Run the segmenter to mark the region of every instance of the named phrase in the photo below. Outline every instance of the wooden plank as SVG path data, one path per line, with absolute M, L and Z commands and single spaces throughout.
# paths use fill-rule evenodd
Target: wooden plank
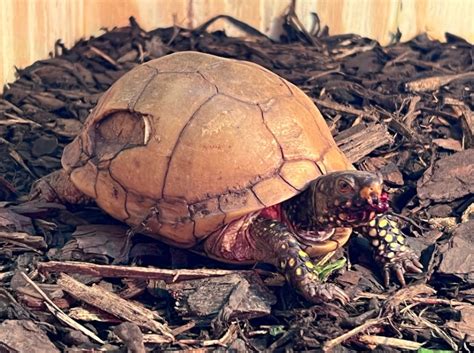
M 278 38 L 281 19 L 292 0 L 31 0 L 0 0 L 0 51 L 2 58 L 0 65 L 0 81 L 2 85 L 14 80 L 14 67 L 24 67 L 39 59 L 46 58 L 53 49 L 55 40 L 60 39 L 68 46 L 72 46 L 78 38 L 101 34 L 101 28 L 127 25 L 129 16 L 135 16 L 142 27 L 148 30 L 158 27 L 165 27 L 175 24 L 185 27 L 195 27 L 217 14 L 225 14 L 233 16 L 253 26 L 274 38 Z M 471 16 L 474 12 L 474 1 L 466 0 L 297 0 L 296 12 L 307 29 L 312 27 L 313 21 L 312 11 L 318 13 L 323 25 L 329 25 L 331 34 L 354 33 L 376 39 L 382 44 L 389 44 L 399 28 L 405 41 L 426 30 L 430 36 L 444 41 L 444 33 L 448 31 L 474 42 L 474 30 Z M 223 20 L 214 24 L 210 29 L 225 29 L 229 35 L 238 35 L 242 34 L 234 27 Z

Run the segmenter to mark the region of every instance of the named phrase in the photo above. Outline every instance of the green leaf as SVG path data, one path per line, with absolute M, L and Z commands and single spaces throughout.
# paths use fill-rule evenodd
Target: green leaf
M 441 350 L 425 348 L 419 348 L 417 352 L 418 353 L 455 353 L 455 351 L 451 350 Z
M 275 326 L 271 326 L 269 330 L 269 334 L 272 336 L 276 336 L 282 333 L 286 332 L 286 331 L 283 325 L 273 325 Z
M 321 266 L 316 266 L 315 269 L 321 281 L 326 281 L 327 279 L 333 272 L 338 270 L 345 266 L 346 262 L 347 262 L 346 258 L 341 258 L 331 263 Z

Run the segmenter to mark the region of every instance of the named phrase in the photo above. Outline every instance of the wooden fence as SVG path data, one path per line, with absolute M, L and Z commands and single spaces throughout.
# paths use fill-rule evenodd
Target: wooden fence
M 135 16 L 141 26 L 146 29 L 176 25 L 192 28 L 219 14 L 231 15 L 275 37 L 282 17 L 292 0 L 0 0 L 0 50 L 1 54 L 0 79 L 2 85 L 14 80 L 14 67 L 24 67 L 39 59 L 46 58 L 53 48 L 56 40 L 61 39 L 68 47 L 82 37 L 101 34 L 101 28 L 127 25 L 129 16 Z M 472 43 L 474 39 L 474 0 L 297 0 L 296 5 L 297 14 L 305 26 L 310 27 L 313 19 L 311 12 L 317 12 L 323 24 L 330 26 L 330 33 L 356 33 L 376 39 L 383 44 L 389 44 L 398 28 L 402 34 L 401 40 L 405 41 L 422 32 L 426 32 L 433 38 L 444 40 L 444 33 L 449 32 L 463 37 Z M 230 35 L 237 35 L 235 28 L 222 21 L 213 25 L 212 29 L 224 28 Z

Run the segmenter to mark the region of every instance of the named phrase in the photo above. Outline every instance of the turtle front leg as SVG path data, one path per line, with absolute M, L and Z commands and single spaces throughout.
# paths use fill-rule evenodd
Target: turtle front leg
M 402 286 L 407 285 L 404 276 L 406 272 L 417 273 L 422 273 L 423 266 L 419 261 L 417 256 L 414 252 L 406 243 L 405 237 L 400 230 L 396 219 L 384 214 L 378 216 L 374 219 L 366 226 L 362 227 L 362 232 L 370 238 L 375 254 L 375 259 L 380 265 L 383 271 L 385 286 L 388 287 L 390 283 L 391 271 L 395 272 L 397 278 Z
M 231 224 L 221 232 L 210 236 L 206 241 L 205 248 L 209 256 L 231 262 L 262 262 L 274 264 L 285 276 L 287 280 L 303 297 L 312 302 L 318 302 L 332 300 L 338 300 L 344 304 L 350 300 L 342 289 L 330 283 L 322 283 L 308 254 L 303 250 L 303 246 L 286 226 L 277 221 L 261 217 L 257 217 Z
M 47 175 L 36 181 L 32 186 L 29 196 L 29 200 L 39 200 L 49 202 L 58 202 L 64 204 L 88 204 L 93 202 L 92 198 L 88 197 L 83 193 L 73 184 L 65 170 L 59 170 Z

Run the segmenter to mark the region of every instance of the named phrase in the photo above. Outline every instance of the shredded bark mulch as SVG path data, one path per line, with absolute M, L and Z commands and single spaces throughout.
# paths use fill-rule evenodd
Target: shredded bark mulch
M 376 41 L 353 34 L 331 35 L 316 22 L 313 30 L 305 30 L 290 9 L 283 24 L 284 35 L 276 42 L 236 19 L 225 17 L 248 34 L 247 39 L 227 37 L 223 31 L 208 33 L 207 28 L 215 19 L 193 30 L 174 27 L 143 31 L 132 17 L 129 26 L 110 30 L 96 38 L 85 39 L 68 49 L 58 39 L 51 57 L 18 70 L 18 79 L 5 87 L 0 102 L 0 347 L 7 352 L 104 351 L 121 352 L 170 351 L 338 351 L 431 352 L 435 350 L 472 351 L 474 340 L 474 114 L 473 45 L 447 32 L 444 44 L 421 35 L 408 42 L 381 47 Z M 329 277 L 352 296 L 352 302 L 344 308 L 336 304 L 311 305 L 293 293 L 271 266 L 246 267 L 222 264 L 141 236 L 134 237 L 128 266 L 114 264 L 127 240 L 127 227 L 107 216 L 94 206 L 68 208 L 61 204 L 29 202 L 27 196 L 33 181 L 59 168 L 62 149 L 76 134 L 104 91 L 123 74 L 143 62 L 182 50 L 194 50 L 256 62 L 296 84 L 307 93 L 322 112 L 339 146 L 359 169 L 382 171 L 394 211 L 404 222 L 403 230 L 425 266 L 425 273 L 409 277 L 409 287 L 383 287 L 381 274 L 373 264 L 367 241 L 356 235 L 334 258 L 347 257 L 349 264 Z

